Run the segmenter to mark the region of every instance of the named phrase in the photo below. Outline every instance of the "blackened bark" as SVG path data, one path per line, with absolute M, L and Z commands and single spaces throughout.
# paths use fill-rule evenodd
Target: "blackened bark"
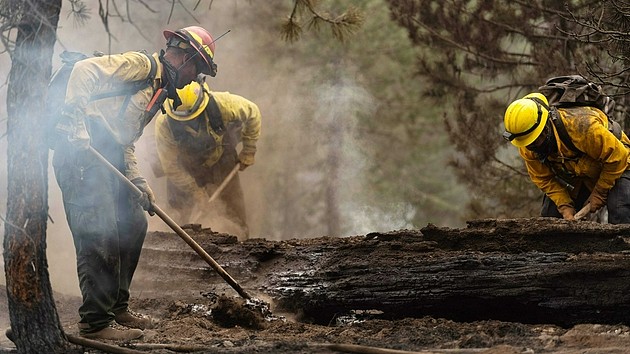
M 46 230 L 48 209 L 47 189 L 48 148 L 45 143 L 44 134 L 43 108 L 46 89 L 51 72 L 51 61 L 62 0 L 33 0 L 21 3 L 18 14 L 20 20 L 16 24 L 17 34 L 11 55 L 12 63 L 10 72 L 7 99 L 8 121 L 8 190 L 7 215 L 5 224 L 4 257 L 10 318 L 16 346 L 19 353 L 69 353 L 69 346 L 60 323 L 53 298 L 46 255 Z
M 494 320 L 529 323 L 550 323 L 567 326 L 583 323 L 630 324 L 630 225 L 602 225 L 590 222 L 572 222 L 549 218 L 482 220 L 473 221 L 464 229 L 441 228 L 430 225 L 420 230 L 406 230 L 339 238 L 330 237 L 276 242 L 253 238 L 241 243 L 216 235 L 190 230 L 197 242 L 255 298 L 260 291 L 273 300 L 275 311 L 303 314 L 305 320 L 327 325 L 342 316 L 359 310 L 384 319 L 431 316 L 461 321 Z M 164 296 L 164 289 L 178 299 L 209 290 L 237 295 L 185 245 L 172 234 L 150 233 L 146 241 L 134 286 L 146 296 Z
M 310 256 L 318 255 L 318 261 L 306 268 L 269 274 L 270 289 L 277 305 L 288 310 L 303 313 L 315 322 L 325 324 L 354 310 L 376 310 L 382 318 L 392 319 L 429 316 L 440 317 L 458 321 L 494 320 L 515 321 L 526 323 L 551 323 L 567 326 L 583 323 L 627 323 L 630 315 L 630 246 L 625 238 L 630 232 L 630 226 L 601 225 L 590 223 L 568 223 L 562 220 L 540 218 L 528 220 L 490 220 L 471 223 L 469 228 L 460 230 L 430 226 L 418 231 L 404 231 L 368 234 L 364 239 L 346 244 L 327 243 L 320 247 L 312 247 L 306 254 Z

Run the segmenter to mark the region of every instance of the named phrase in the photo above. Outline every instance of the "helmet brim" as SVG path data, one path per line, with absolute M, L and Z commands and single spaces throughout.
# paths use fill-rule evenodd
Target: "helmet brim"
M 205 92 L 209 92 L 209 88 L 206 82 L 203 86 L 205 90 L 202 91 L 203 97 L 202 101 L 197 108 L 192 111 L 184 111 L 174 110 L 172 106 L 173 104 L 173 99 L 167 99 L 164 104 L 164 108 L 169 118 L 173 119 L 177 121 L 189 121 L 194 119 L 200 115 L 204 111 L 208 104 L 209 100 L 209 95 Z
M 184 40 L 186 40 L 187 39 L 178 34 L 174 31 L 168 30 L 164 30 L 163 33 L 163 35 L 167 41 L 173 37 L 174 36 L 176 36 Z

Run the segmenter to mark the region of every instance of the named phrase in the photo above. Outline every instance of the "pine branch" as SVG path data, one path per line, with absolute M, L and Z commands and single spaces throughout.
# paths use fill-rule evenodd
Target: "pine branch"
M 344 13 L 334 18 L 323 14 L 315 9 L 315 2 L 311 0 L 294 0 L 293 7 L 291 13 L 286 20 L 281 26 L 281 36 L 286 41 L 291 42 L 298 41 L 303 31 L 302 25 L 298 17 L 304 12 L 310 13 L 310 18 L 306 26 L 311 30 L 318 31 L 320 28 L 320 23 L 325 23 L 330 26 L 333 37 L 341 41 L 345 40 L 347 36 L 352 34 L 363 24 L 364 20 L 363 14 L 356 8 L 352 7 L 348 8 Z

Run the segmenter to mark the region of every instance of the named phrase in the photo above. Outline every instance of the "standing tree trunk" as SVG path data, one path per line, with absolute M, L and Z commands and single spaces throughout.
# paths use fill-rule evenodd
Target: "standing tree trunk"
M 8 186 L 7 219 L 5 225 L 4 254 L 8 301 L 11 325 L 18 353 L 68 353 L 70 347 L 59 320 L 53 298 L 46 257 L 47 195 L 48 186 L 47 181 L 48 149 L 44 137 L 44 98 L 51 71 L 51 61 L 62 0 L 33 0 L 25 2 L 8 2 L 14 11 L 13 18 L 7 19 L 17 30 L 15 46 L 11 52 L 12 63 L 10 72 L 7 99 L 8 123 Z

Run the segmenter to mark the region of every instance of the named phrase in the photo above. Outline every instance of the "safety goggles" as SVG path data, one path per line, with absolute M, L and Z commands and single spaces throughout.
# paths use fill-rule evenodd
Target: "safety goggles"
M 186 51 L 193 51 L 190 53 L 194 53 L 194 50 L 192 46 L 186 41 L 176 36 L 173 36 L 168 40 L 167 45 L 169 47 L 173 47 L 182 49 Z
M 516 138 L 527 135 L 533 132 L 541 124 L 542 118 L 542 109 L 543 105 L 548 111 L 548 106 L 538 99 L 539 98 L 532 97 L 527 98 L 533 100 L 537 105 L 537 120 L 535 124 L 530 128 L 525 131 L 518 133 L 511 133 L 506 130 L 503 134 L 504 139 L 510 142 Z

